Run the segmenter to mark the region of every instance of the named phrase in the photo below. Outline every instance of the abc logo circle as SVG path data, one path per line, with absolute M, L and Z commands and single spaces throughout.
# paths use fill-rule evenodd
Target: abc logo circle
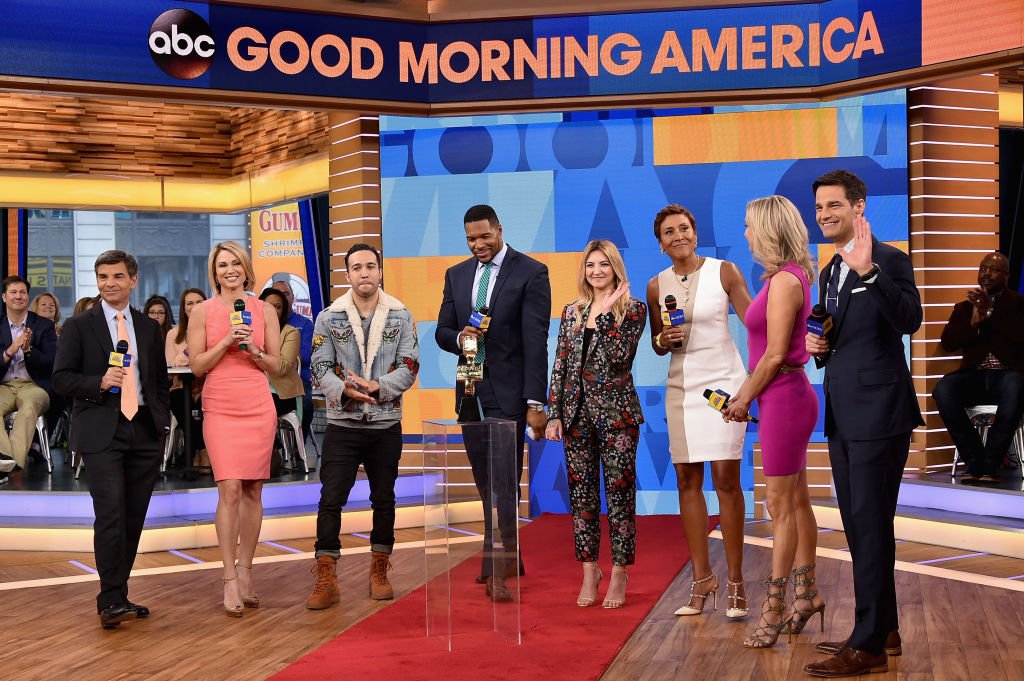
M 193 79 L 202 75 L 208 70 L 215 52 L 215 43 L 210 26 L 201 16 L 187 9 L 171 9 L 161 14 L 153 23 L 150 29 L 148 42 L 151 55 L 157 66 L 168 75 L 180 79 Z

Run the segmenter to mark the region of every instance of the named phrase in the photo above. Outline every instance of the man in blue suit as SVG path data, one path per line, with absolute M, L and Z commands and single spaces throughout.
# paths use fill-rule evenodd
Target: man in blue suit
M 836 495 L 853 562 L 855 597 L 855 627 L 848 641 L 819 643 L 816 649 L 834 656 L 803 668 L 811 676 L 835 678 L 887 670 L 887 655 L 901 654 L 894 576 L 895 544 L 893 523 L 900 481 L 906 463 L 912 430 L 923 423 L 905 353 L 903 336 L 918 331 L 923 313 L 910 259 L 906 254 L 875 239 L 865 218 L 866 186 L 859 177 L 841 169 L 818 178 L 813 185 L 817 220 L 825 236 L 835 243 L 836 255 L 819 276 L 821 302 L 834 319 L 832 329 L 825 337 L 807 333 L 806 349 L 824 363 L 825 425 Z
M 493 208 L 486 205 L 475 205 L 464 216 L 466 240 L 473 257 L 450 268 L 446 271 L 443 299 L 438 316 L 435 338 L 440 348 L 459 356 L 459 364 L 466 363 L 460 340 L 466 334 L 478 336 L 484 365 L 483 378 L 476 386 L 484 416 L 511 420 L 517 423 L 514 478 L 510 485 L 502 476 L 514 463 L 501 464 L 502 471 L 489 471 L 485 442 L 474 436 L 477 429 L 464 429 L 467 452 L 484 506 L 485 538 L 483 568 L 478 582 L 487 584 L 486 593 L 494 601 L 512 600 L 505 583 L 506 572 L 517 573 L 515 564 L 495 572 L 491 520 L 491 474 L 496 490 L 507 490 L 514 485 L 518 495 L 513 499 L 498 499 L 498 524 L 505 553 L 512 556 L 517 548 L 517 514 L 519 481 L 522 474 L 526 426 L 530 427 L 536 438 L 543 437 L 547 419 L 544 409 L 547 400 L 548 332 L 551 314 L 551 292 L 547 266 L 505 244 L 502 237 L 502 227 Z M 490 323 L 486 334 L 469 323 L 470 313 L 487 306 Z M 461 386 L 456 386 L 456 405 L 461 402 Z M 520 558 L 518 573 L 524 573 Z

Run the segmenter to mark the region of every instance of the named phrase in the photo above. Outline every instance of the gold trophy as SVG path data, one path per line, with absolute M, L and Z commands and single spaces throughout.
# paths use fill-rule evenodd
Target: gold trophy
M 479 346 L 477 336 L 468 333 L 462 335 L 461 342 L 462 351 L 467 363 L 457 366 L 457 381 L 464 381 L 464 389 L 459 408 L 457 422 L 462 423 L 475 423 L 483 420 L 482 409 L 478 397 L 475 393 L 475 383 L 483 379 L 483 364 L 477 363 L 476 358 Z

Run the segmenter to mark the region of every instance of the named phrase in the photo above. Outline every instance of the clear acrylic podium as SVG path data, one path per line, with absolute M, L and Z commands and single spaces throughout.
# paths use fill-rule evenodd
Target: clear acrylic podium
M 424 540 L 425 550 L 427 635 L 449 650 L 458 646 L 459 636 L 489 634 L 516 644 L 521 643 L 518 534 L 519 481 L 516 460 L 516 422 L 489 418 L 477 423 L 458 423 L 453 420 L 423 420 Z M 504 601 L 486 596 L 486 586 L 474 580 L 481 572 L 504 576 L 508 594 Z

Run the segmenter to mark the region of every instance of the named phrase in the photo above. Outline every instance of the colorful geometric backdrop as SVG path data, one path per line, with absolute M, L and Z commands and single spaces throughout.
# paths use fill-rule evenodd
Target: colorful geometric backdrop
M 468 257 L 461 217 L 470 205 L 487 202 L 497 209 L 507 243 L 547 263 L 551 272 L 552 304 L 549 348 L 553 350 L 561 308 L 576 296 L 575 281 L 581 251 L 591 238 L 609 238 L 622 249 L 634 296 L 644 299 L 647 280 L 669 265 L 653 234 L 653 215 L 668 203 L 683 203 L 697 216 L 698 253 L 736 262 L 756 294 L 762 269 L 752 259 L 743 235 L 746 202 L 754 198 L 777 193 L 788 197 L 801 209 L 818 261 L 827 262 L 832 253 L 815 222 L 811 182 L 822 173 L 840 166 L 859 174 L 869 186 L 867 215 L 878 238 L 906 248 L 908 229 L 906 96 L 902 89 L 818 104 L 486 116 L 428 119 L 381 116 L 381 166 L 386 289 L 408 305 L 418 322 L 421 356 L 420 378 L 405 400 L 405 436 L 415 440 L 423 418 L 453 418 L 455 357 L 438 349 L 432 337 L 447 267 Z M 663 386 L 669 361 L 649 350 L 649 330 L 641 341 L 633 373 L 645 415 L 637 458 L 638 513 L 674 513 L 678 510 L 675 474 L 669 458 Z M 531 513 L 569 511 L 562 444 L 543 441 L 530 446 Z M 752 444 L 757 433 L 751 428 L 744 457 L 743 488 L 753 496 Z M 731 322 L 734 340 L 746 359 L 746 331 L 734 313 Z M 820 393 L 821 374 L 811 367 L 808 375 Z M 712 512 L 717 506 L 713 493 L 707 495 Z

